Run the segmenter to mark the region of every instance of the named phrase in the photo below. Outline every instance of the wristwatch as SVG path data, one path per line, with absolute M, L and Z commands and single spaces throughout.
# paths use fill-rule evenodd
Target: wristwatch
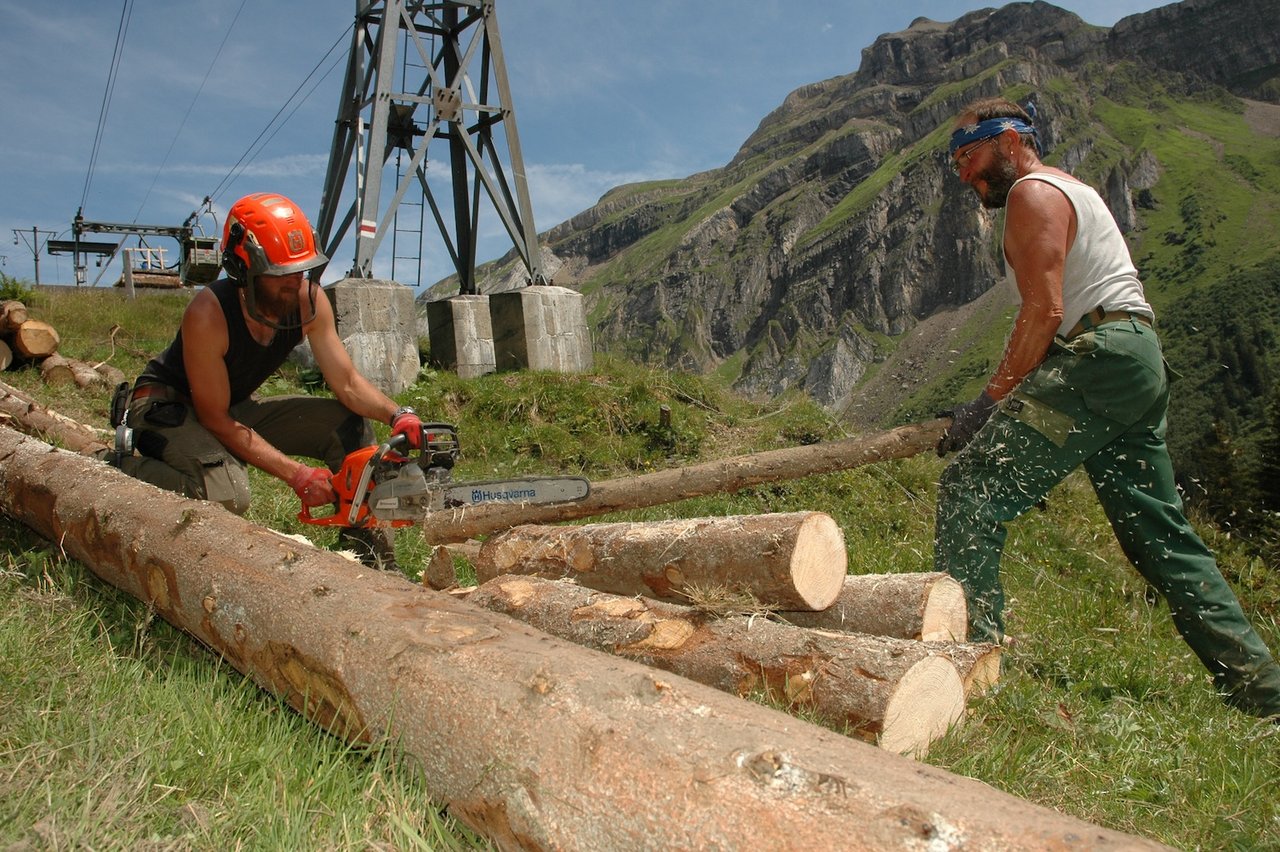
M 393 425 L 396 420 L 403 414 L 417 414 L 416 410 L 411 407 L 405 406 L 399 408 L 394 412 L 389 421 L 389 425 Z

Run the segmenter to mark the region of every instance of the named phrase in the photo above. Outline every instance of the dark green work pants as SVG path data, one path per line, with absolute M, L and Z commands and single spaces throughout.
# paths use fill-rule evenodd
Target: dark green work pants
M 124 460 L 120 468 L 130 475 L 184 496 L 217 502 L 239 515 L 248 510 L 250 496 L 247 466 L 227 450 L 207 429 L 200 425 L 187 401 L 165 395 L 155 395 L 132 402 L 127 416 L 140 454 Z M 260 399 L 251 398 L 231 407 L 231 416 L 287 455 L 312 458 L 323 462 L 332 471 L 336 471 L 348 453 L 373 442 L 373 433 L 367 422 L 334 399 L 304 396 L 279 396 Z
M 971 640 L 999 642 L 1003 635 L 1003 593 L 998 570 L 1007 524 L 1041 500 L 1076 467 L 1083 464 L 1126 557 L 1168 603 L 1177 629 L 1211 674 L 1228 703 L 1260 716 L 1280 714 L 1280 667 L 1245 617 L 1233 592 L 1221 575 L 1214 557 L 1184 517 L 1165 441 L 1168 383 L 1156 332 L 1138 321 L 1108 323 L 1069 341 L 1056 340 L 1044 362 L 1003 401 L 995 414 L 943 473 L 938 495 L 935 567 L 952 575 L 964 586 L 969 606 Z

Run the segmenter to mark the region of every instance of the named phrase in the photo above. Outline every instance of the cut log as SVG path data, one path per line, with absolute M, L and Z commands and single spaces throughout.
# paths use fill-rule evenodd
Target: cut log
M 124 372 L 118 368 L 106 363 L 100 363 L 91 366 L 102 376 L 108 386 L 114 388 L 126 380 Z
M 831 517 L 820 511 L 577 526 L 518 526 L 483 543 L 475 567 L 478 583 L 503 574 L 536 574 L 553 578 L 567 577 L 597 590 L 621 594 L 643 594 L 653 598 L 688 602 L 691 590 L 747 592 L 764 607 L 774 609 L 822 609 L 830 605 L 840 591 L 847 565 L 842 532 Z
M 208 502 L 189 500 L 129 478 L 111 467 L 0 428 L 0 510 L 28 526 L 115 586 L 138 598 L 316 722 L 353 742 L 391 743 L 424 768 L 427 790 L 455 816 L 504 849 L 759 848 L 828 848 L 855 840 L 865 848 L 909 848 L 941 836 L 956 849 L 1132 849 L 1161 847 L 1029 803 L 984 784 L 879 750 L 784 714 L 630 661 L 590 651 L 385 572 L 368 571 L 337 556 L 288 540 Z
M 0 341 L 0 370 L 7 370 L 12 364 L 14 359 L 11 347 L 5 341 Z
M 48 385 L 67 385 L 75 383 L 74 372 L 68 359 L 59 354 L 55 353 L 42 359 L 39 365 L 41 376 L 44 383 Z
M 61 341 L 56 331 L 51 325 L 38 320 L 28 319 L 16 328 L 12 334 L 11 345 L 13 350 L 29 360 L 40 360 L 56 352 Z
M 40 360 L 40 368 L 42 379 L 48 385 L 75 384 L 82 389 L 105 384 L 106 380 L 104 376 L 90 365 L 77 359 L 70 358 L 56 352 Z
M 840 441 L 763 452 L 637 476 L 592 483 L 590 496 L 576 503 L 553 505 L 491 504 L 429 513 L 418 527 L 428 542 L 441 543 L 459 541 L 524 524 L 554 523 L 678 501 L 708 494 L 732 492 L 755 485 L 850 469 L 871 463 L 912 456 L 934 447 L 951 420 L 940 419 Z
M 113 438 L 107 430 L 97 430 L 42 406 L 20 391 L 0 381 L 0 414 L 6 419 L 6 424 L 26 434 L 56 442 L 74 451 L 89 455 L 108 448 Z
M 964 686 L 966 698 L 985 693 L 999 681 L 1003 648 L 999 645 L 984 643 L 963 643 L 938 642 L 929 644 L 935 652 L 946 657 L 956 666 Z
M 802 627 L 853 632 L 927 641 L 963 641 L 967 635 L 967 608 L 962 587 L 944 572 L 855 575 L 845 577 L 839 594 L 831 606 L 819 612 L 777 612 L 778 619 Z
M 961 719 L 965 702 L 962 681 L 950 659 L 933 652 L 927 643 L 846 633 L 818 632 L 749 617 L 712 618 L 689 607 L 598 592 L 570 582 L 506 575 L 483 584 L 467 598 L 471 603 L 512 616 L 553 635 L 676 673 L 724 691 L 746 696 L 761 691 L 778 700 L 810 708 L 830 721 L 846 724 L 860 737 L 877 741 L 886 750 L 922 756 L 933 741 Z
M 72 372 L 75 383 L 80 388 L 85 389 L 106 384 L 106 377 L 92 365 L 74 358 L 68 358 L 67 360 Z
M 23 302 L 16 300 L 2 300 L 0 304 L 0 334 L 8 335 L 29 319 L 28 309 Z

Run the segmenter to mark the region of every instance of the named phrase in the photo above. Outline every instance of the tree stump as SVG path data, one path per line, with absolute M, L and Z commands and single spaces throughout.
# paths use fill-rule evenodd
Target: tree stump
M 967 606 L 961 585 L 943 572 L 855 575 L 845 577 L 841 591 L 831 606 L 819 612 L 780 612 L 776 615 L 782 620 L 797 626 L 827 630 L 846 631 L 928 641 L 964 641 L 967 635 Z
M 554 578 L 569 577 L 591 588 L 619 594 L 643 594 L 653 598 L 688 602 L 691 590 L 749 592 L 763 607 L 808 610 L 826 608 L 838 596 L 845 575 L 846 561 L 842 532 L 830 516 L 816 511 L 760 515 L 575 526 L 519 526 L 488 540 L 482 545 L 475 567 L 479 583 L 503 574 L 537 574 Z

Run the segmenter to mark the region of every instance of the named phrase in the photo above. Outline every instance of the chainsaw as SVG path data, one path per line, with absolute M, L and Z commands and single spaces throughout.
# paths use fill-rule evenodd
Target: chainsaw
M 364 447 L 349 454 L 330 481 L 337 497 L 334 514 L 315 517 L 305 505 L 297 517 L 307 524 L 361 528 L 409 526 L 430 512 L 489 503 L 517 503 L 548 504 L 578 502 L 590 493 L 589 481 L 580 477 L 540 476 L 469 482 L 453 482 L 452 470 L 460 452 L 456 428 L 446 423 L 424 423 L 418 453 L 405 456 L 408 437 L 400 434 L 385 443 Z

